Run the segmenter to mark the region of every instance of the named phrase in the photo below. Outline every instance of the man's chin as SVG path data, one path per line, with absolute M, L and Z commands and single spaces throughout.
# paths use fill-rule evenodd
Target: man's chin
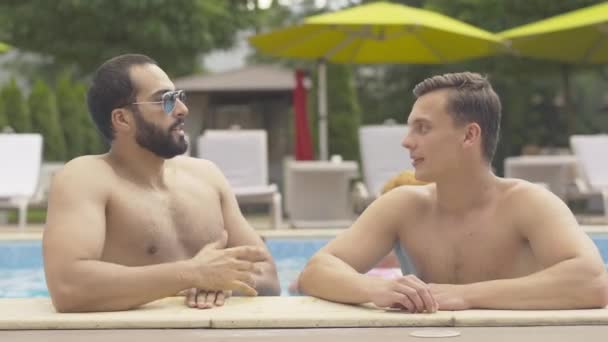
M 188 147 L 187 143 L 183 144 L 185 145 L 181 145 L 170 151 L 157 151 L 149 150 L 157 156 L 164 159 L 171 159 L 177 156 L 182 155 L 186 152 Z
M 433 182 L 432 177 L 426 173 L 420 170 L 416 169 L 415 170 L 414 175 L 416 180 L 429 183 Z

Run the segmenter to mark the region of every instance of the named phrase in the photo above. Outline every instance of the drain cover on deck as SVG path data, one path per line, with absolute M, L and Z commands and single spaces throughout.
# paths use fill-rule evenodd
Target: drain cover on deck
M 426 329 L 424 330 L 417 330 L 410 333 L 410 336 L 426 338 L 451 337 L 461 336 L 459 331 L 443 329 Z

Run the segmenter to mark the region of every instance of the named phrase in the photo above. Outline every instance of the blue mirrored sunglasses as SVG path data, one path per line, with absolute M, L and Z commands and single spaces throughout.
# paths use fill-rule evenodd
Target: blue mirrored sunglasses
M 175 108 L 178 98 L 184 104 L 186 100 L 186 93 L 182 90 L 176 90 L 174 91 L 169 91 L 164 93 L 161 97 L 161 101 L 154 101 L 136 102 L 132 103 L 133 105 L 146 104 L 161 104 L 164 112 L 169 115 Z

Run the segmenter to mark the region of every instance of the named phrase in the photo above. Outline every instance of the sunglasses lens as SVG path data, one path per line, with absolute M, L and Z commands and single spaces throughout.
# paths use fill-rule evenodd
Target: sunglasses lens
M 172 91 L 174 92 L 169 92 L 164 94 L 162 100 L 162 104 L 164 112 L 168 114 L 172 112 L 174 110 L 178 97 L 181 102 L 185 102 L 186 98 L 185 92 L 181 91 Z
M 175 106 L 175 99 L 173 98 L 168 98 L 163 101 L 163 108 L 164 112 L 168 114 L 172 112 Z
M 175 107 L 176 97 L 176 96 L 175 92 L 168 92 L 163 95 L 162 100 L 163 111 L 168 114 L 172 112 Z

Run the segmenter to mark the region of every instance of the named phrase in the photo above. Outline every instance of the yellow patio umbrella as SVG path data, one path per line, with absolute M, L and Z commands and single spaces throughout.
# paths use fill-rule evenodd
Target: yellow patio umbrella
M 376 2 L 354 7 L 343 10 L 309 17 L 301 24 L 250 37 L 249 42 L 264 54 L 281 57 L 318 60 L 319 85 L 318 90 L 319 102 L 319 139 L 320 159 L 327 160 L 327 112 L 325 62 L 366 64 L 379 63 L 390 63 L 433 64 L 460 61 L 495 54 L 501 50 L 500 39 L 491 33 L 438 13 L 388 2 Z
M 504 31 L 497 35 L 518 55 L 536 58 L 554 60 L 569 63 L 608 63 L 608 3 L 602 3 L 570 12 L 543 20 Z
M 596 64 L 608 62 L 608 3 L 603 3 L 591 6 L 507 30 L 497 34 L 503 41 L 506 46 L 516 55 L 565 63 L 562 68 L 562 77 L 564 97 L 564 107 L 569 114 L 568 119 L 568 132 L 573 134 L 575 125 L 575 117 L 572 112 L 572 97 L 569 78 L 569 64 Z

